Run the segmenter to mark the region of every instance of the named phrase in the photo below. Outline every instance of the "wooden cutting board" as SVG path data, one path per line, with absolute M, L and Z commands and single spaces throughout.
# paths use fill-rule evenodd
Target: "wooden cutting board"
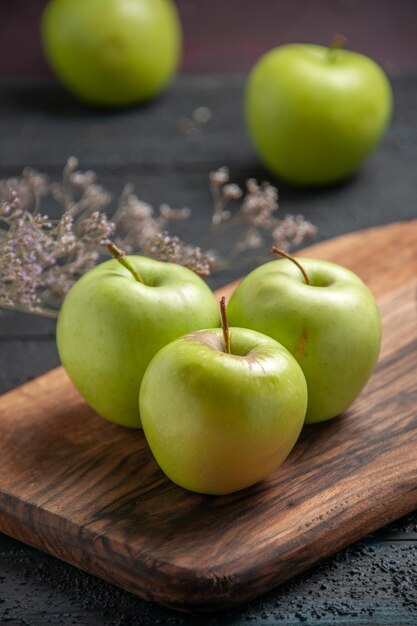
M 365 391 L 344 415 L 328 423 L 307 427 L 286 463 L 267 480 L 242 492 L 222 497 L 195 495 L 172 484 L 159 470 L 148 449 L 143 434 L 112 425 L 94 414 L 79 397 L 61 367 L 0 398 L 0 530 L 139 595 L 175 608 L 190 610 L 217 610 L 253 598 L 372 531 L 417 507 L 417 221 L 387 226 L 353 234 L 310 247 L 303 254 L 337 261 L 360 273 L 380 300 L 384 331 L 383 348 L 379 364 Z M 231 292 L 227 287 L 218 294 Z

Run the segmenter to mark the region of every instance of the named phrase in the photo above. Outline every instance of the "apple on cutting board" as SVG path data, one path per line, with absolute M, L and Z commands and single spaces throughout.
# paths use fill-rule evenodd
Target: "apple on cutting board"
M 392 107 L 392 94 L 390 84 L 382 69 L 372 60 L 364 55 L 340 48 L 341 40 L 336 38 L 335 45 L 328 47 L 305 44 L 291 44 L 278 47 L 268 52 L 257 62 L 248 79 L 245 96 L 245 113 L 250 136 L 261 158 L 274 173 L 293 184 L 306 185 L 325 185 L 344 179 L 354 173 L 376 146 L 383 134 L 390 118 Z
M 139 256 L 124 256 L 113 246 L 112 253 L 119 257 L 102 263 L 88 272 L 73 285 L 65 299 L 58 318 L 57 331 L 57 343 L 60 359 L 73 383 L 88 404 L 102 416 L 118 424 L 131 427 L 140 427 L 138 397 L 141 381 L 147 365 L 159 349 L 180 336 L 195 330 L 219 326 L 220 321 L 217 303 L 212 292 L 203 280 L 189 269 L 173 263 L 162 262 Z M 164 393 L 162 386 L 157 394 Z
M 225 336 L 224 330 L 212 329 L 191 333 L 166 346 L 153 358 L 144 375 L 139 396 L 140 414 L 145 435 L 156 460 L 161 468 L 172 481 L 185 488 L 200 493 L 219 495 L 235 492 L 261 481 L 282 464 L 296 442 L 303 426 L 307 402 L 307 390 L 305 378 L 297 362 L 285 348 L 272 339 L 254 331 L 242 328 L 227 328 L 228 340 Z
M 345 410 L 359 394 L 368 380 L 376 364 L 381 344 L 381 324 L 379 311 L 373 295 L 358 276 L 344 267 L 325 261 L 303 258 L 275 260 L 260 266 L 243 279 L 232 295 L 227 310 L 230 324 L 253 329 L 269 336 L 284 345 L 295 358 L 303 370 L 308 385 L 308 403 L 306 423 L 320 422 L 335 417 Z

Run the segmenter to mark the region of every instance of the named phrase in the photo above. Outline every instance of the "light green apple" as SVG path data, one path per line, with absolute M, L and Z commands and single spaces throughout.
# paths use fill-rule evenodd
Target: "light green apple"
M 159 349 L 175 339 L 191 331 L 219 325 L 219 316 L 217 303 L 210 289 L 203 280 L 187 268 L 171 263 L 166 263 L 139 256 L 129 256 L 124 258 L 145 283 L 140 282 L 129 269 L 114 258 L 97 266 L 77 281 L 67 294 L 59 315 L 57 327 L 57 342 L 60 358 L 73 383 L 88 404 L 104 417 L 123 426 L 140 427 L 138 396 L 142 377 L 149 362 Z M 163 393 L 162 386 L 158 393 Z
M 46 56 L 54 71 L 68 89 L 81 99 L 94 105 L 111 106 L 129 105 L 151 98 L 164 89 L 176 71 L 181 49 L 181 27 L 176 8 L 172 0 L 50 0 L 45 9 L 42 19 L 42 38 Z
M 139 401 L 144 433 L 158 464 L 171 480 L 184 488 L 201 493 L 220 495 L 240 490 L 264 479 L 284 461 L 295 444 L 303 425 L 307 401 L 306 382 L 300 367 L 287 350 L 270 338 L 248 329 L 230 328 L 231 352 L 226 352 L 221 329 L 205 330 L 189 334 L 173 342 L 158 352 L 149 365 L 142 382 Z
M 300 270 L 289 260 L 275 260 L 258 267 L 243 280 L 232 295 L 228 307 L 228 315 L 230 324 L 247 327 L 269 335 L 284 345 L 298 361 L 306 377 L 308 388 L 308 405 L 306 423 L 320 422 L 335 417 L 345 410 L 359 394 L 368 380 L 377 361 L 381 340 L 381 324 L 379 311 L 371 292 L 356 274 L 341 266 L 323 261 L 297 257 L 312 284 L 307 285 Z
M 265 163 L 274 173 L 294 184 L 309 185 L 323 185 L 344 179 L 355 172 L 381 139 L 391 115 L 392 95 L 390 85 L 382 69 L 370 58 L 351 51 L 306 44 L 290 44 L 273 49 L 258 60 L 248 79 L 245 97 L 245 113 L 250 134 L 259 154 Z

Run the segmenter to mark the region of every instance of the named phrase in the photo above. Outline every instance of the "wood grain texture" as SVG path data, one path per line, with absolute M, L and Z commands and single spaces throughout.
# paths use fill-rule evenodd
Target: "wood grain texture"
M 362 395 L 345 415 L 328 423 L 306 428 L 287 462 L 266 481 L 242 492 L 224 497 L 208 497 L 189 493 L 172 484 L 159 470 L 148 449 L 143 435 L 114 426 L 95 415 L 78 396 L 61 367 L 0 398 L 0 530 L 141 596 L 180 609 L 212 610 L 234 605 L 258 595 L 368 533 L 417 507 L 417 384 L 416 246 L 417 226 L 414 221 L 347 236 L 312 247 L 304 253 L 340 262 L 356 270 L 379 296 L 384 328 L 384 345 L 377 370 Z

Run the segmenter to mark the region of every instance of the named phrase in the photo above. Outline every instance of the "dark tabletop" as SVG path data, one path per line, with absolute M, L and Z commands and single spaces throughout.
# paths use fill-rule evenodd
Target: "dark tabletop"
M 235 181 L 241 183 L 250 175 L 279 185 L 281 213 L 301 213 L 317 225 L 320 240 L 358 229 L 417 217 L 417 74 L 401 74 L 392 78 L 395 98 L 395 114 L 383 144 L 356 177 L 349 182 L 323 190 L 297 190 L 281 183 L 262 169 L 245 134 L 241 111 L 243 79 L 231 76 L 181 77 L 167 94 L 149 106 L 115 113 L 87 111 L 49 80 L 3 81 L 0 85 L 0 178 L 17 175 L 26 164 L 43 170 L 56 179 L 68 156 L 78 155 L 81 167 L 96 169 L 103 184 L 116 194 L 125 182 L 133 181 L 141 198 L 157 206 L 165 201 L 175 207 L 189 206 L 194 218 L 179 225 L 178 234 L 187 241 L 197 242 L 205 232 L 210 215 L 210 196 L 207 183 L 208 171 L 227 164 Z M 251 622 L 263 624 L 385 624 L 408 625 L 417 623 L 417 513 L 377 532 L 260 599 L 227 613 L 206 618 L 184 616 L 141 600 L 38 551 L 0 535 L 0 623 L 18 625 L 74 624 L 99 625 L 168 624 L 237 624 Z M 0 394 L 58 365 L 53 321 L 8 312 L 0 318 Z M 196 127 L 189 123 L 196 108 L 206 106 L 213 117 L 209 123 Z M 237 267 L 208 280 L 214 288 L 241 275 L 244 269 Z

